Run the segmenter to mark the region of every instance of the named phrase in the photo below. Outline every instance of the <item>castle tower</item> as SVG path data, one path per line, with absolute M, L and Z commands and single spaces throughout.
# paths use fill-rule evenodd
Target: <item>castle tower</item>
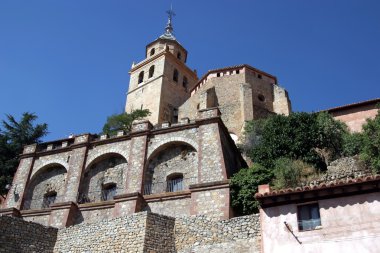
M 167 121 L 174 123 L 178 121 L 178 107 L 184 103 L 190 96 L 190 91 L 198 80 L 196 73 L 186 66 L 187 52 L 176 39 L 173 34 L 172 18 L 175 14 L 171 9 L 168 13 L 168 21 L 165 29 L 165 33 L 157 39 L 146 46 L 146 56 L 144 60 L 136 64 L 133 64 L 130 72 L 130 80 L 125 111 L 129 112 L 136 109 L 149 109 L 152 115 L 147 119 L 154 124 L 158 124 Z

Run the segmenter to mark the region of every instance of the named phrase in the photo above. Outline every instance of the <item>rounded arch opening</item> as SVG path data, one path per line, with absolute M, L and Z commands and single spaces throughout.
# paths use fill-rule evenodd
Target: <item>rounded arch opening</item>
M 95 202 L 109 200 L 113 199 L 117 192 L 124 188 L 124 171 L 126 171 L 127 161 L 123 156 L 117 153 L 108 153 L 100 156 L 93 160 L 86 168 L 83 174 L 80 186 L 78 198 L 78 203 L 83 204 L 81 203 Z
M 150 51 L 150 56 L 153 56 L 155 53 L 155 48 L 152 48 Z
M 138 84 L 142 83 L 144 80 L 144 71 L 142 71 L 139 73 L 138 80 Z
M 149 78 L 153 77 L 155 68 L 155 65 L 152 65 L 149 69 Z
M 63 165 L 56 163 L 46 165 L 38 170 L 30 180 L 26 190 L 24 204 L 22 209 L 39 209 L 48 208 L 54 203 L 63 201 L 63 196 L 65 188 L 66 181 L 67 169 Z
M 150 155 L 145 168 L 144 175 L 144 193 L 145 195 L 176 191 L 188 189 L 189 185 L 197 183 L 198 177 L 198 155 L 196 149 L 190 144 L 183 142 L 169 142 L 159 147 Z

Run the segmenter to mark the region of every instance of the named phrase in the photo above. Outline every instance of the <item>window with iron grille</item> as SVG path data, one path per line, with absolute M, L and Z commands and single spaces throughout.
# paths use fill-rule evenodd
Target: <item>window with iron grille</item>
M 54 190 L 53 192 L 46 193 L 44 196 L 42 204 L 42 208 L 49 208 L 56 200 L 57 194 Z
M 167 192 L 173 192 L 182 191 L 183 189 L 183 175 L 181 174 L 176 174 L 169 176 L 167 179 Z
M 116 184 L 110 184 L 103 186 L 103 188 L 101 194 L 101 200 L 103 201 L 112 200 L 116 194 L 117 190 Z

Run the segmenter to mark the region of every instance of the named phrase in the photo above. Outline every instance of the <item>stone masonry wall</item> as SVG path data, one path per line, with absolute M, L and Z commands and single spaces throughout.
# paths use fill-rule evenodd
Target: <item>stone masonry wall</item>
M 215 221 L 206 216 L 197 216 L 177 218 L 175 222 L 175 240 L 177 252 L 184 253 L 206 252 L 231 253 L 248 253 L 260 252 L 260 243 L 261 239 L 260 232 L 260 219 L 259 214 L 253 214 L 253 215 L 238 217 L 222 221 Z
M 176 247 L 175 243 L 174 234 L 175 219 L 170 217 L 156 214 L 152 213 L 148 213 L 147 217 L 146 226 L 147 228 L 145 238 L 144 252 L 176 252 L 175 247 Z
M 58 231 L 57 242 L 54 248 L 54 252 L 116 252 L 120 252 L 123 250 L 125 252 L 143 252 L 145 235 L 147 214 L 145 211 L 141 213 L 137 213 L 130 216 L 126 216 L 110 220 L 104 220 L 96 223 L 88 224 L 82 224 L 62 229 Z
M 0 216 L 0 253 L 11 252 L 93 252 L 139 252 L 143 253 L 147 252 L 164 253 L 179 252 L 184 253 L 191 252 L 246 253 L 259 252 L 260 244 L 260 229 L 259 218 L 257 214 L 235 218 L 223 221 L 216 221 L 204 216 L 194 216 L 177 218 L 146 212 L 142 212 L 131 215 L 89 224 L 82 224 L 60 229 L 51 228 L 16 218 L 5 216 Z
M 13 252 L 17 253 L 21 252 L 26 253 L 32 252 L 47 253 L 53 252 L 54 245 L 56 241 L 57 235 L 57 229 L 55 228 L 46 227 L 42 225 L 22 220 L 22 219 L 5 216 L 0 216 L 0 253 L 6 253 Z
M 259 215 L 257 214 L 235 218 L 223 221 L 216 221 L 204 216 L 195 216 L 176 218 L 166 216 L 153 213 L 141 212 L 132 215 L 90 224 L 83 224 L 59 230 L 54 252 L 146 252 L 167 253 L 176 252 L 185 253 L 189 252 L 248 253 L 260 252 L 260 228 Z

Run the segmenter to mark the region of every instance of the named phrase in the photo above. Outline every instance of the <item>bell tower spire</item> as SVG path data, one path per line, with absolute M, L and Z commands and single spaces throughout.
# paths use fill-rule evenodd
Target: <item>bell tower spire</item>
M 178 108 L 191 96 L 190 91 L 195 85 L 198 80 L 197 74 L 186 65 L 187 50 L 174 38 L 172 21 L 175 14 L 172 7 L 166 12 L 168 18 L 164 33 L 158 38 L 146 46 L 145 55 L 145 59 L 137 63 L 132 65 L 130 72 L 130 81 L 128 89 L 125 111 L 130 112 L 135 109 L 149 109 L 151 114 L 147 119 L 153 124 L 160 124 L 166 121 L 174 123 L 178 122 Z
M 165 32 L 164 34 L 160 36 L 160 38 L 167 39 L 169 39 L 176 40 L 173 33 L 174 28 L 173 30 L 172 20 L 175 15 L 176 15 L 174 11 L 173 12 L 172 4 L 171 7 L 166 13 L 168 14 L 168 20 L 167 24 L 165 28 Z

